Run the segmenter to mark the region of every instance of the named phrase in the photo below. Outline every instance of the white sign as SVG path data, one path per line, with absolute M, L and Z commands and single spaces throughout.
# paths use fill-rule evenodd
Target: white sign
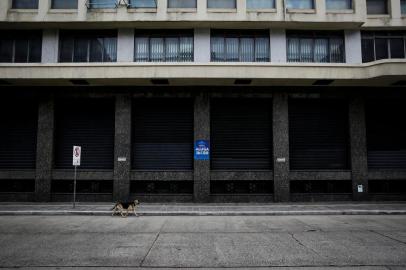
M 125 162 L 126 161 L 126 157 L 118 157 L 118 162 Z
M 80 166 L 81 158 L 81 146 L 73 146 L 73 166 Z
M 358 192 L 361 193 L 363 192 L 363 185 L 358 185 L 357 188 L 358 188 Z
M 282 163 L 286 162 L 286 158 L 277 158 L 276 162 L 277 161 L 278 162 L 282 162 Z

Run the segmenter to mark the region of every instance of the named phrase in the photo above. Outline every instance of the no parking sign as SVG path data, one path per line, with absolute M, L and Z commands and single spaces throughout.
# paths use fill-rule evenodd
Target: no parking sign
M 73 146 L 73 166 L 80 166 L 81 160 L 81 146 Z

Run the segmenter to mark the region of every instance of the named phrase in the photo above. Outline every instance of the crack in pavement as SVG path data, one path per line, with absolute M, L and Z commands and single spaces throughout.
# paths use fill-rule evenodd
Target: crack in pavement
M 384 237 L 395 241 L 406 245 L 406 242 L 400 240 L 389 236 L 374 230 L 369 230 L 369 231 Z
M 313 249 L 305 245 L 299 240 L 295 237 L 293 233 L 289 233 L 292 238 L 293 239 L 301 246 L 302 246 L 307 249 L 319 256 L 321 257 L 325 257 L 323 256 Z
M 162 225 L 159 230 L 153 242 L 145 256 L 143 258 L 139 266 L 142 267 L 143 267 L 144 262 L 147 257 L 150 253 L 157 240 L 158 239 L 163 228 L 167 221 L 167 219 L 165 219 L 162 224 Z

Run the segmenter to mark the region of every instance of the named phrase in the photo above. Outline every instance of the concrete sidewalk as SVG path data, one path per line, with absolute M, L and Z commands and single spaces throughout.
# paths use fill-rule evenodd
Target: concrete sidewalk
M 165 204 L 149 203 L 141 203 L 137 209 L 138 214 L 144 216 L 271 216 L 294 215 L 399 215 L 406 215 L 406 202 L 362 202 L 358 203 L 350 202 L 335 202 L 333 203 L 277 203 L 259 204 L 255 203 L 233 204 L 216 204 L 170 203 Z M 111 215 L 111 209 L 114 204 L 104 203 L 77 203 L 74 210 L 71 203 L 6 203 L 4 202 L 0 204 L 0 215 L 4 216 L 7 215 L 95 215 L 102 216 Z

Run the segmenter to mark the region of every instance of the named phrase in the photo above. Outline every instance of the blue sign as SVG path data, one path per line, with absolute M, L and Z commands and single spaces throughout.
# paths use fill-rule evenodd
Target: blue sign
M 210 158 L 210 150 L 209 141 L 207 140 L 197 140 L 196 142 L 195 140 L 194 151 L 194 159 L 197 160 L 209 160 Z

